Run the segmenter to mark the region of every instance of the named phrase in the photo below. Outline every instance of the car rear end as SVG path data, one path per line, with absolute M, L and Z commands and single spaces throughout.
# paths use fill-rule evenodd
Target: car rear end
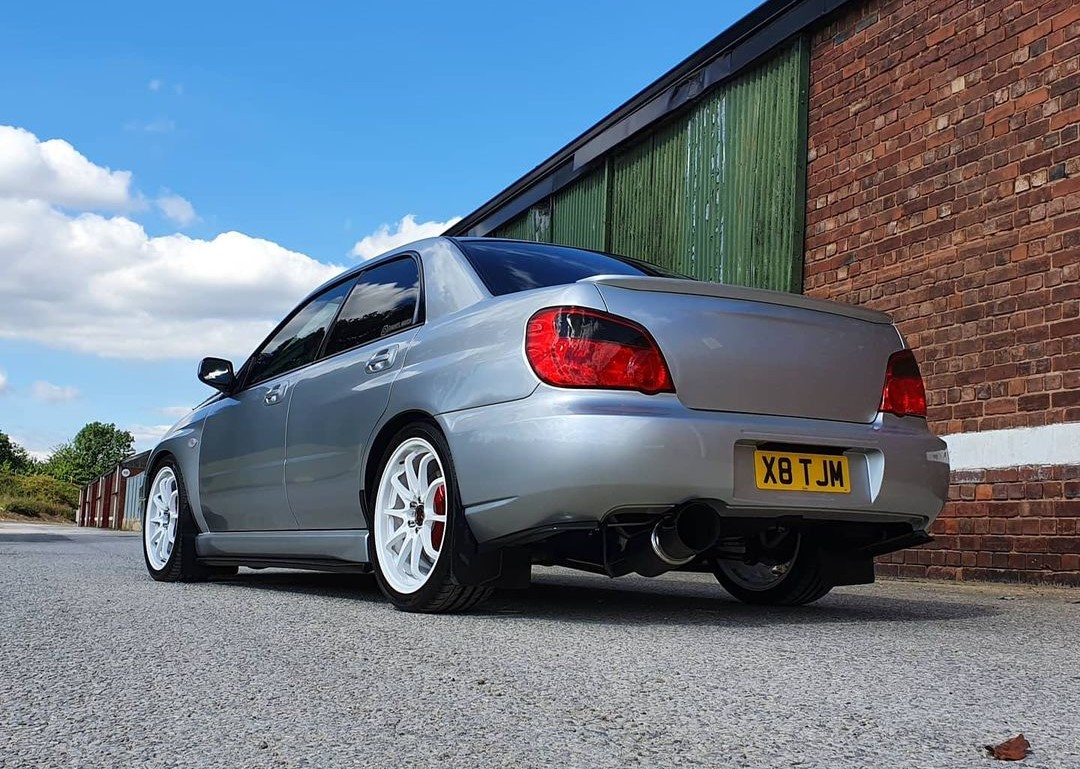
M 469 525 L 479 543 L 533 548 L 537 559 L 610 573 L 656 572 L 663 567 L 638 557 L 641 542 L 663 535 L 659 522 L 687 521 L 684 534 L 704 546 L 689 559 L 684 551 L 666 566 L 698 567 L 730 542 L 779 525 L 799 528 L 859 561 L 858 574 L 834 574 L 834 583 L 864 581 L 870 556 L 927 540 L 926 530 L 945 504 L 949 470 L 945 444 L 930 433 L 925 421 L 925 396 L 916 361 L 887 315 L 803 297 L 624 271 L 617 275 L 591 275 L 579 280 L 585 300 L 574 305 L 545 305 L 541 286 L 534 290 L 539 304 L 522 323 L 518 352 L 537 379 L 537 388 L 526 398 L 441 416 L 453 449 Z

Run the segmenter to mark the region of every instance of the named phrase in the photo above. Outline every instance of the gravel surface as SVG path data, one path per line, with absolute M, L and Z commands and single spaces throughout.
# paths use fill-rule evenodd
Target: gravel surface
M 192 585 L 154 584 L 145 573 L 137 535 L 0 523 L 0 767 L 486 767 L 838 767 L 1002 767 L 981 748 L 1024 731 L 1035 751 L 1018 767 L 1080 769 L 1080 590 L 892 582 L 838 590 L 812 607 L 782 611 L 745 607 L 726 597 L 712 578 L 695 575 L 613 581 L 566 571 L 537 569 L 530 591 L 501 593 L 477 612 L 463 616 L 409 616 L 390 609 L 369 577 L 244 570 L 230 581 Z

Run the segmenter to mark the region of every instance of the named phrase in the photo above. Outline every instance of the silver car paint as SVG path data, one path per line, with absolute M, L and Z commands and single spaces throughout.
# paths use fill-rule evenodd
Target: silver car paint
M 223 409 L 232 409 L 238 400 L 251 399 L 256 405 L 266 392 L 260 391 L 249 395 L 242 393 L 229 397 L 216 394 L 202 403 L 167 432 L 148 457 L 148 467 L 153 469 L 164 455 L 173 456 L 181 469 L 193 514 L 201 532 L 280 529 L 297 527 L 295 516 L 274 515 L 275 521 L 261 522 L 259 508 L 252 506 L 234 520 L 224 520 L 203 503 L 199 464 L 203 461 L 202 438 L 208 417 Z M 421 255 L 427 325 L 476 303 L 490 295 L 450 240 L 435 238 L 417 242 L 366 262 L 314 289 L 298 305 L 302 305 L 329 287 L 359 272 L 411 252 Z M 226 433 L 220 444 L 215 436 L 213 445 L 207 455 L 212 467 L 228 476 L 229 464 L 221 465 L 228 456 L 235 463 L 242 454 L 247 456 L 246 462 L 257 466 L 262 464 L 245 443 L 235 444 Z M 354 504 L 345 509 L 328 511 L 322 514 L 321 528 L 349 528 L 365 525 Z M 367 435 L 361 427 L 351 436 L 354 443 L 350 450 L 357 459 L 354 466 L 361 467 L 368 461 L 369 441 L 390 417 L 384 417 Z M 312 509 L 311 498 L 303 499 L 304 474 L 289 475 L 294 481 L 293 494 L 302 498 L 298 507 L 301 511 Z M 282 380 L 304 379 L 310 371 L 328 364 L 325 360 L 306 368 L 283 375 Z M 257 471 L 285 478 L 285 466 L 274 457 L 269 466 Z M 408 352 L 407 344 L 401 348 L 396 367 L 398 371 Z M 313 394 L 311 408 L 318 411 L 321 397 Z M 398 336 L 411 338 L 416 329 L 411 329 Z M 339 357 L 351 359 L 354 350 Z M 360 490 L 356 488 L 351 498 L 355 501 Z M 225 485 L 225 480 L 217 480 L 217 486 Z M 283 435 L 281 449 L 285 447 Z
M 214 404 L 204 419 L 202 448 L 199 461 L 198 478 L 203 516 L 210 530 L 285 530 L 297 528 L 297 521 L 290 509 L 284 487 L 284 468 L 286 428 L 295 371 L 260 383 Z
M 237 557 L 254 558 L 258 556 L 277 558 L 312 559 L 366 563 L 368 559 L 368 531 L 359 529 L 351 530 L 206 532 L 197 537 L 197 553 L 204 558 L 223 557 Z
M 814 304 L 780 305 L 769 291 L 709 291 L 705 296 L 666 291 L 669 283 L 678 290 L 681 281 L 645 277 L 596 280 L 609 312 L 636 320 L 649 330 L 663 351 L 680 401 L 692 409 L 789 416 L 868 423 L 876 419 L 881 398 L 881 388 L 889 356 L 905 346 L 893 325 L 879 321 L 880 313 L 854 315 L 820 311 Z M 755 299 L 760 294 L 768 294 L 769 304 Z
M 945 443 L 927 432 L 924 420 L 882 415 L 871 425 L 798 418 L 692 411 L 671 394 L 649 396 L 633 393 L 571 392 L 541 385 L 529 399 L 440 416 L 439 422 L 448 437 L 471 530 L 480 542 L 543 526 L 598 521 L 614 510 L 637 508 L 660 511 L 693 498 L 716 500 L 732 515 L 768 517 L 787 513 L 838 520 L 906 521 L 924 529 L 940 511 L 947 491 L 949 468 L 943 457 Z M 851 494 L 767 492 L 756 489 L 752 464 L 754 447 L 765 442 L 846 447 L 853 480 Z
M 884 325 L 892 325 L 891 318 L 885 313 L 857 306 L 817 299 L 803 295 L 708 282 L 665 278 L 661 280 L 652 277 L 619 275 L 615 276 L 597 276 L 588 280 L 602 285 L 635 290 L 709 297 L 804 309 L 861 320 Z
M 202 513 L 201 498 L 198 480 L 199 476 L 199 462 L 201 454 L 201 442 L 206 416 L 214 410 L 222 400 L 222 396 L 215 394 L 194 409 L 169 430 L 151 451 L 147 461 L 148 473 L 153 473 L 162 459 L 167 456 L 172 457 L 180 469 L 191 510 L 199 530 L 205 532 L 212 530 Z M 151 483 L 147 482 L 144 486 L 144 497 L 142 503 L 144 510 Z
M 412 328 L 315 363 L 296 373 L 289 407 L 284 472 L 288 503 L 301 529 L 343 529 L 363 527 L 365 522 L 360 514 L 357 479 L 363 476 L 362 463 L 366 441 L 384 413 L 390 399 L 391 389 L 418 329 Z M 374 371 L 368 369 L 371 361 L 384 366 Z
M 471 529 L 482 542 L 551 523 L 599 521 L 607 512 L 626 507 L 662 509 L 694 496 L 718 499 L 740 515 L 776 515 L 786 511 L 831 519 L 904 520 L 926 527 L 940 511 L 947 490 L 948 464 L 940 460 L 946 445 L 929 433 L 923 420 L 880 415 L 870 424 L 781 416 L 741 415 L 690 409 L 674 396 L 555 389 L 539 383 L 523 354 L 525 321 L 537 308 L 570 304 L 608 310 L 602 294 L 606 283 L 611 297 L 642 292 L 617 289 L 615 280 L 605 278 L 491 298 L 452 240 L 432 239 L 407 246 L 419 254 L 423 263 L 427 320 L 401 347 L 400 368 L 388 391 L 387 405 L 367 436 L 344 431 L 319 445 L 336 453 L 354 439 L 357 496 L 372 457 L 371 442 L 397 414 L 412 410 L 435 416 L 450 444 Z M 850 495 L 767 494 L 748 487 L 744 479 L 747 452 L 760 441 L 847 446 L 851 463 L 861 474 Z M 175 455 L 185 477 L 198 524 L 203 531 L 222 530 L 222 522 L 205 519 L 197 481 L 203 419 L 232 399 L 215 396 L 175 427 L 154 451 L 151 464 L 165 451 Z M 343 392 L 325 392 L 313 385 L 296 419 L 314 418 L 331 403 L 335 414 L 354 407 L 348 394 L 365 386 L 355 381 Z M 344 509 L 320 510 L 312 520 L 327 529 L 350 529 L 363 524 L 353 503 Z M 806 298 L 769 294 L 766 304 L 778 308 L 805 307 Z M 354 466 L 333 473 L 339 494 Z M 898 349 L 899 338 L 890 326 L 884 326 L 893 337 L 889 350 Z M 361 266 L 368 267 L 402 253 L 403 249 Z M 626 299 L 625 315 L 634 318 L 634 301 Z M 301 381 L 326 361 L 300 371 Z M 848 319 L 865 311 L 832 313 Z M 864 316 L 862 325 L 870 327 L 876 319 Z

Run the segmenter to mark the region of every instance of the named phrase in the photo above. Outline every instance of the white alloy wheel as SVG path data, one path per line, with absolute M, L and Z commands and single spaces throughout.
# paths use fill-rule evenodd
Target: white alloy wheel
M 159 470 L 152 482 L 143 529 L 145 549 L 148 560 L 153 569 L 160 571 L 165 568 L 171 557 L 175 543 L 180 507 L 179 491 L 177 477 L 171 467 L 165 466 Z
M 437 563 L 444 545 L 447 531 L 447 493 L 444 470 L 435 448 L 423 438 L 410 437 L 397 447 L 384 467 L 378 487 L 374 512 L 374 532 L 376 553 L 383 577 L 392 589 L 403 594 L 415 593 L 426 584 Z

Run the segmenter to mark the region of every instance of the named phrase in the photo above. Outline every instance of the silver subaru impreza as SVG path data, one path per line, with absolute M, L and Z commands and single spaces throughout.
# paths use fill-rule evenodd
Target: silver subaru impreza
M 925 390 L 915 358 L 886 314 L 794 295 L 694 281 L 629 258 L 563 246 L 486 238 L 434 238 L 410 244 L 349 271 L 316 290 L 292 311 L 237 371 L 226 359 L 204 358 L 197 376 L 217 392 L 171 429 L 149 457 L 143 540 L 147 569 L 157 581 L 195 580 L 234 574 L 239 566 L 373 572 L 384 594 L 401 610 L 434 612 L 470 609 L 498 587 L 525 587 L 534 565 L 561 565 L 615 577 L 631 573 L 653 576 L 672 570 L 710 572 L 729 593 L 748 603 L 793 605 L 815 601 L 837 585 L 872 582 L 874 556 L 929 541 L 927 530 L 945 502 L 949 473 L 946 445 L 927 430 Z

